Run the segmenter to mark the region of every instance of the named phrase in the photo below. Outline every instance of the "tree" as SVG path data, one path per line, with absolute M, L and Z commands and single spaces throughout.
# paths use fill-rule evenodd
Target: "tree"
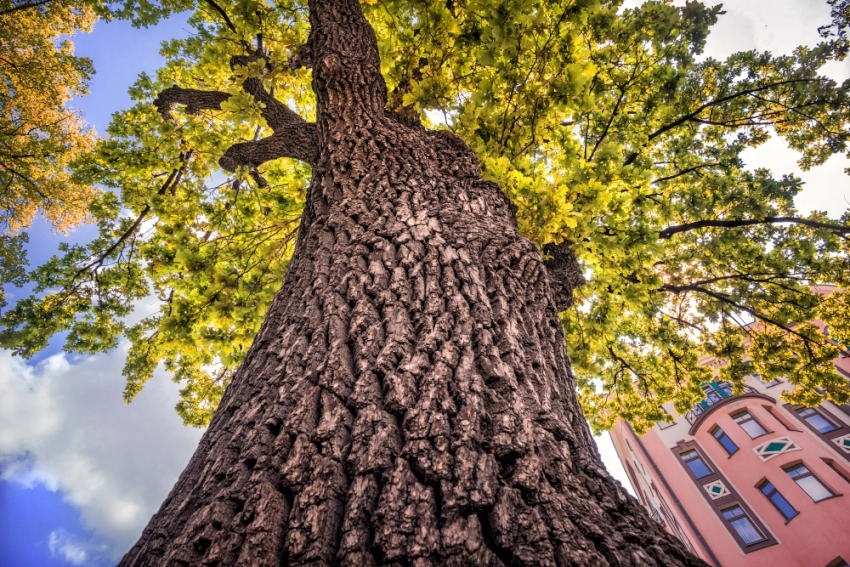
M 497 185 L 482 178 L 476 156 L 460 138 L 447 131 L 429 131 L 385 109 L 389 100 L 375 34 L 355 0 L 319 0 L 309 5 L 310 39 L 294 54 L 293 65 L 310 67 L 317 119 L 309 123 L 268 91 L 259 77 L 275 73 L 261 41 L 230 59 L 247 96 L 262 103 L 260 112 L 272 134 L 230 146 L 220 159 L 224 169 L 253 168 L 274 157 L 295 158 L 313 167 L 294 252 L 282 289 L 272 302 L 259 333 L 224 394 L 198 450 L 173 491 L 121 565 L 444 564 L 464 565 L 555 564 L 702 564 L 642 512 L 600 467 L 593 440 L 577 403 L 558 318 L 542 256 L 534 244 L 517 233 L 512 207 Z M 234 104 L 231 93 L 172 87 L 161 92 L 155 103 L 165 116 L 182 104 L 190 114 Z M 186 148 L 160 191 L 168 195 L 192 160 Z
M 140 104 L 116 117 L 95 159 L 77 169 L 116 192 L 105 192 L 90 208 L 102 235 L 87 247 L 71 247 L 31 274 L 38 294 L 5 313 L 2 344 L 30 356 L 56 332 L 69 330 L 67 348 L 88 353 L 113 347 L 123 332 L 131 340 L 126 397 L 131 400 L 161 361 L 186 385 L 179 410 L 188 424 L 210 424 L 197 454 L 125 563 L 139 565 L 166 563 L 365 563 L 697 563 L 649 521 L 603 472 L 575 397 L 579 386 L 586 414 L 598 428 L 623 415 L 640 429 L 663 417 L 659 402 L 693 403 L 707 374 L 696 364 L 700 348 L 731 360 L 726 375 L 741 386 L 743 338 L 751 335 L 750 357 L 764 377 L 787 373 L 801 401 L 848 398 L 847 386 L 830 365 L 847 337 L 847 294 L 814 295 L 809 285 L 830 282 L 846 288 L 848 220 L 797 214 L 792 202 L 801 182 L 746 170 L 739 154 L 776 132 L 798 151 L 806 168 L 847 149 L 847 88 L 817 74 L 821 65 L 843 55 L 844 20 L 838 8 L 822 45 L 785 56 L 748 52 L 722 62 L 696 59 L 720 8 L 652 2 L 621 13 L 618 2 L 386 2 L 362 5 L 374 34 L 354 1 L 206 2 L 193 14 L 194 37 L 165 46 L 168 63 L 155 80 L 143 75 L 132 93 Z M 162 302 L 158 313 L 127 329 L 120 319 L 153 290 Z M 148 21 L 181 5 L 166 4 L 130 6 Z M 805 323 L 816 315 L 831 323 L 830 338 Z M 575 383 L 564 353 L 562 325 L 577 374 Z M 448 128 L 429 129 L 437 111 Z
M 833 23 L 821 29 L 825 43 L 784 56 L 746 51 L 722 61 L 697 59 L 720 10 L 692 2 L 680 8 L 658 1 L 620 12 L 617 1 L 584 5 L 453 2 L 430 5 L 388 0 L 363 6 L 377 33 L 390 109 L 403 122 L 431 127 L 439 117 L 479 155 L 485 177 L 499 184 L 517 209 L 518 230 L 545 251 L 585 412 L 595 429 L 605 429 L 621 416 L 641 431 L 665 417 L 661 404 L 672 400 L 682 412 L 701 398 L 706 371 L 697 365 L 699 353 L 737 361 L 747 352 L 763 378 L 786 377 L 797 386 L 788 401 L 816 405 L 825 397 L 842 403 L 848 399 L 847 387 L 830 362 L 850 340 L 846 330 L 848 294 L 816 295 L 810 286 L 831 283 L 847 289 L 847 218 L 832 220 L 820 212 L 801 217 L 793 205 L 801 181 L 745 169 L 741 153 L 777 134 L 800 153 L 802 167 L 814 166 L 847 149 L 848 88 L 818 74 L 821 65 L 845 55 L 846 4 L 833 2 Z M 90 209 L 102 232 L 89 246 L 73 246 L 31 274 L 37 293 L 3 314 L 0 343 L 26 357 L 44 347 L 52 334 L 69 330 L 67 348 L 87 353 L 112 348 L 123 334 L 131 341 L 125 397 L 129 402 L 161 362 L 185 387 L 178 411 L 189 425 L 207 425 L 227 384 L 243 360 L 288 266 L 310 175 L 306 162 L 275 158 L 281 134 L 270 136 L 276 99 L 306 118 L 315 113 L 308 73 L 288 65 L 309 30 L 304 3 L 220 3 L 204 1 L 191 19 L 196 35 L 165 47 L 168 63 L 155 80 L 143 75 L 132 93 L 140 104 L 117 117 L 94 159 L 75 171 L 109 188 Z M 110 12 L 144 25 L 186 5 L 166 2 L 158 5 L 127 3 Z M 121 319 L 153 291 L 160 300 L 158 312 L 127 329 Z M 737 388 L 752 367 L 731 363 L 722 373 Z M 245 56 L 247 42 L 262 50 L 265 58 L 230 65 L 232 56 Z M 817 316 L 830 324 L 830 338 L 806 323 Z M 567 310 L 568 290 L 586 277 L 573 306 Z
M 22 284 L 26 263 L 22 247 L 27 237 L 19 231 L 29 226 L 38 211 L 57 229 L 65 230 L 86 218 L 88 205 L 95 194 L 95 188 L 71 175 L 70 165 L 77 157 L 94 149 L 96 137 L 79 115 L 68 106 L 71 97 L 83 95 L 93 70 L 89 59 L 74 57 L 71 41 L 59 38 L 80 31 L 90 31 L 96 17 L 90 7 L 76 8 L 66 3 L 15 3 L 0 1 L 0 188 L 0 255 L 4 268 L 0 272 L 0 283 Z M 0 288 L 0 306 L 6 305 Z

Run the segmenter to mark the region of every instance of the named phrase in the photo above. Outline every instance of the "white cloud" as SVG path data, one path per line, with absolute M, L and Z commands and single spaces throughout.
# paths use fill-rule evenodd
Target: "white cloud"
M 89 545 L 78 540 L 62 529 L 50 532 L 48 544 L 51 556 L 56 557 L 62 557 L 68 562 L 74 565 L 84 565 L 89 556 L 88 549 Z
M 0 350 L 0 454 L 0 468 L 4 479 L 30 485 L 38 483 L 61 492 L 65 500 L 80 510 L 83 523 L 97 534 L 108 547 L 107 555 L 119 556 L 129 549 L 176 480 L 197 444 L 202 431 L 184 426 L 172 408 L 178 399 L 178 387 L 162 372 L 158 371 L 132 404 L 125 406 L 121 397 L 124 381 L 121 370 L 126 354 L 126 344 L 109 353 L 75 361 L 65 354 L 53 355 L 34 368 Z M 55 531 L 50 544 L 68 557 L 79 557 L 87 548 Z

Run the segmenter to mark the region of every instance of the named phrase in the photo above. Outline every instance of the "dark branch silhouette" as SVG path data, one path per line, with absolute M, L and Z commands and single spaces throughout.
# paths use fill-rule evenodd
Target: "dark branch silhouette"
M 232 32 L 236 33 L 237 31 L 234 25 L 222 7 L 212 0 L 205 0 L 207 4 L 211 6 L 222 18 L 227 26 Z
M 49 3 L 53 0 L 42 0 L 40 1 L 27 3 L 18 5 L 4 10 L 0 10 L 0 16 L 4 16 L 18 11 L 41 6 Z
M 812 78 L 810 79 L 790 79 L 744 90 L 722 97 L 713 100 L 705 103 L 693 111 L 680 117 L 656 130 L 648 136 L 647 140 L 643 147 L 659 136 L 687 122 L 695 120 L 699 114 L 708 109 L 714 107 L 742 96 L 746 96 L 780 86 L 789 84 L 804 83 L 830 80 L 825 78 Z M 628 155 L 624 161 L 624 165 L 630 165 L 636 160 L 640 152 L 636 151 Z
M 668 239 L 676 234 L 702 228 L 714 227 L 725 228 L 733 228 L 763 224 L 770 224 L 787 223 L 805 225 L 813 228 L 826 229 L 833 231 L 840 234 L 850 234 L 850 226 L 827 223 L 796 217 L 765 217 L 761 219 L 717 220 L 704 220 L 668 227 L 659 232 L 659 239 Z

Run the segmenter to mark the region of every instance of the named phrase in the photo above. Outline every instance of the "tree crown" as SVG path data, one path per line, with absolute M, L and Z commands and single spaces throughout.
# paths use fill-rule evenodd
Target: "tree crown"
M 432 3 L 389 0 L 363 4 L 377 35 L 390 112 L 399 120 L 453 130 L 474 149 L 486 176 L 499 184 L 516 207 L 519 229 L 553 258 L 569 249 L 587 281 L 561 316 L 585 412 L 595 428 L 606 429 L 620 416 L 641 430 L 666 417 L 660 404 L 671 401 L 682 414 L 703 395 L 699 385 L 711 375 L 698 363 L 702 353 L 728 360 L 720 375 L 738 389 L 753 367 L 766 381 L 781 376 L 796 385 L 788 400 L 813 405 L 825 398 L 846 404 L 850 391 L 831 363 L 850 342 L 847 254 L 850 216 L 830 220 L 823 212 L 800 216 L 793 203 L 801 180 L 746 168 L 741 153 L 777 134 L 800 155 L 800 167 L 809 168 L 847 151 L 848 87 L 819 74 L 824 63 L 846 56 L 846 3 L 833 0 L 833 23 L 821 29 L 824 42 L 783 55 L 743 51 L 723 61 L 699 57 L 721 8 L 654 0 L 624 11 L 617 1 L 542 2 L 509 0 Z M 185 385 L 178 410 L 188 424 L 207 423 L 233 371 L 247 351 L 287 268 L 310 174 L 310 138 L 316 102 L 310 85 L 307 8 L 304 2 L 201 1 L 190 18 L 195 34 L 163 45 L 168 64 L 153 77 L 141 76 L 131 92 L 138 104 L 118 114 L 90 160 L 76 164 L 74 173 L 108 188 L 89 207 L 101 235 L 87 246 L 70 246 L 30 274 L 36 293 L 3 314 L 0 344 L 28 357 L 43 347 L 54 333 L 68 331 L 67 350 L 93 352 L 113 348 L 122 335 L 129 339 L 126 398 L 130 401 L 161 362 Z M 176 1 L 153 7 L 139 1 L 103 13 L 134 18 L 143 25 L 188 6 Z M 122 321 L 136 303 L 156 296 L 153 314 L 130 326 Z M 811 286 L 836 285 L 829 295 Z M 828 324 L 828 338 L 811 320 Z

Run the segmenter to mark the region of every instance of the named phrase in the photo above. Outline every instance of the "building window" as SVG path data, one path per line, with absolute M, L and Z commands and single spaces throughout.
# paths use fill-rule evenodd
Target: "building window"
M 712 433 L 713 435 L 728 453 L 730 457 L 737 452 L 739 448 L 737 446 L 720 427 L 715 427 Z
M 726 521 L 730 524 L 746 546 L 762 541 L 765 539 L 739 505 L 722 510 L 722 514 Z
M 769 388 L 779 384 L 782 382 L 780 379 L 776 378 L 770 381 L 767 381 L 761 377 L 759 373 L 756 373 L 752 376 L 756 378 L 767 388 Z
M 677 424 L 676 423 L 675 421 L 668 422 L 663 420 L 656 422 L 660 429 L 665 429 L 673 426 Z M 663 407 L 661 408 L 665 415 L 669 415 L 669 414 Z
M 799 513 L 776 489 L 769 481 L 764 481 L 759 487 L 762 492 L 772 503 L 786 520 L 790 520 Z
M 681 459 L 684 461 L 694 475 L 696 479 L 700 479 L 712 473 L 711 469 L 706 464 L 696 450 L 693 449 L 680 454 Z
M 786 473 L 796 482 L 798 486 L 812 498 L 815 503 L 831 497 L 835 495 L 816 477 L 810 472 L 806 466 L 799 464 L 785 469 Z
M 822 434 L 825 434 L 833 431 L 837 429 L 835 425 L 829 421 L 813 408 L 800 408 L 797 412 L 806 422 Z
M 767 432 L 761 425 L 748 411 L 743 412 L 732 416 L 732 417 L 751 438 L 756 438 L 766 434 Z

